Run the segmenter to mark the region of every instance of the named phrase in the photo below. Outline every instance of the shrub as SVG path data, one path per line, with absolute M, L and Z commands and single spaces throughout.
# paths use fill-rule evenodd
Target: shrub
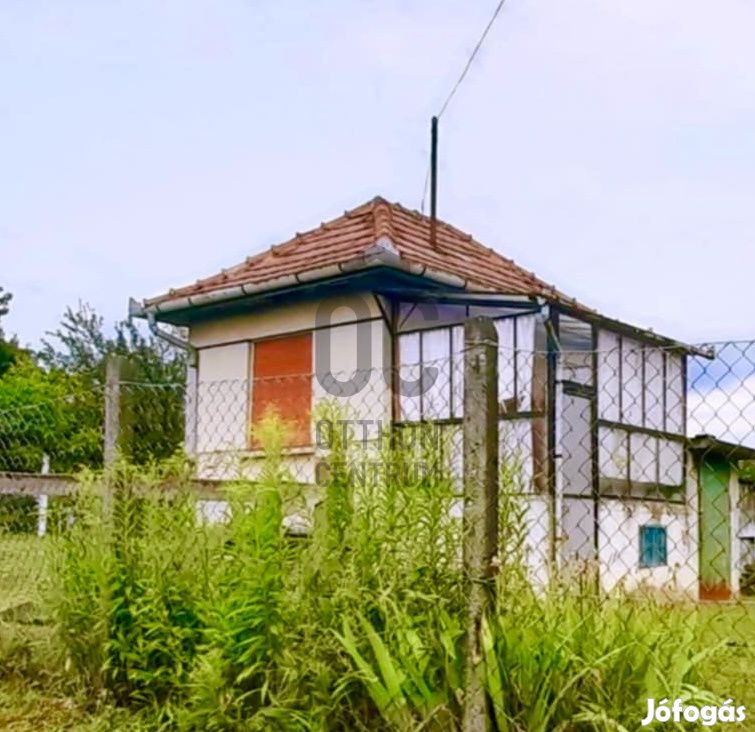
M 284 617 L 284 589 L 288 563 L 282 532 L 282 505 L 279 487 L 290 480 L 281 467 L 280 452 L 282 444 L 273 420 L 264 422 L 261 441 L 267 452 L 261 478 L 256 484 L 240 483 L 230 490 L 231 519 L 224 531 L 225 542 L 221 545 L 222 560 L 213 564 L 209 591 L 199 607 L 204 627 L 203 640 L 188 686 L 190 695 L 186 710 L 179 716 L 183 727 L 200 730 L 220 730 L 246 728 L 266 729 L 268 710 L 275 705 L 281 685 L 280 668 L 287 637 L 286 621 L 296 620 Z
M 282 463 L 283 428 L 272 416 L 257 437 L 267 453 L 257 481 L 240 482 L 229 490 L 230 521 L 214 527 L 198 523 L 184 470 L 172 463 L 150 470 L 120 464 L 112 475 L 88 477 L 76 501 L 74 526 L 53 539 L 56 588 L 53 605 L 69 662 L 94 691 L 101 690 L 121 705 L 150 710 L 158 723 L 187 730 L 452 730 L 458 722 L 462 700 L 466 581 L 461 564 L 461 522 L 452 515 L 458 496 L 443 439 L 421 439 L 410 446 L 392 438 L 367 456 L 345 438 L 332 441 L 322 507 L 310 538 L 293 540 L 283 533 L 284 499 L 293 484 Z M 496 605 L 482 628 L 486 686 L 498 730 L 615 729 L 634 727 L 648 695 L 707 699 L 698 671 L 701 656 L 694 617 L 680 608 L 645 598 L 599 595 L 593 582 L 534 589 L 527 571 L 526 508 L 508 471 L 502 470 L 501 557 Z M 376 473 L 355 469 L 366 457 L 390 467 Z M 111 508 L 103 504 L 103 481 L 116 491 Z M 404 470 L 413 461 L 420 461 L 430 470 Z M 167 480 L 173 488 L 168 495 L 161 487 Z
M 51 557 L 55 586 L 52 598 L 53 611 L 72 666 L 95 691 L 103 690 L 119 703 L 160 706 L 182 690 L 201 634 L 198 605 L 205 592 L 205 547 L 201 534 L 195 531 L 194 500 L 186 489 L 185 475 L 171 463 L 151 472 L 119 464 L 109 476 L 90 476 L 82 483 L 76 504 L 74 524 L 51 543 Z M 113 491 L 110 515 L 104 515 L 105 484 Z M 157 486 L 167 480 L 173 488 L 169 495 Z
M 38 512 L 36 499 L 32 496 L 16 495 L 0 495 L 0 530 L 12 533 L 36 533 Z

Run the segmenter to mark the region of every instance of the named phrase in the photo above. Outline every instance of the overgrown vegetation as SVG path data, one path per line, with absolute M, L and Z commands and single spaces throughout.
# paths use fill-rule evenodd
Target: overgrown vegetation
M 83 303 L 76 309 L 67 309 L 58 328 L 47 336 L 39 350 L 20 347 L 16 339 L 6 338 L 0 327 L 0 471 L 39 472 L 45 464 L 54 472 L 71 472 L 83 467 L 101 467 L 103 460 L 102 433 L 106 361 L 113 356 L 127 357 L 129 362 L 128 386 L 124 387 L 124 405 L 132 414 L 131 460 L 141 464 L 152 458 L 167 458 L 178 448 L 183 436 L 183 385 L 185 381 L 185 356 L 150 334 L 145 335 L 133 322 L 125 321 L 116 323 L 112 333 L 107 333 L 103 319 Z M 7 312 L 11 297 L 0 288 L 0 318 Z M 157 388 L 160 392 L 160 399 L 154 398 Z
M 83 476 L 70 529 L 46 538 L 52 585 L 46 606 L 56 632 L 45 640 L 43 662 L 28 639 L 0 652 L 0 677 L 19 688 L 15 679 L 35 680 L 28 693 L 45 686 L 65 690 L 70 716 L 82 728 L 209 730 L 456 730 L 463 692 L 463 615 L 466 587 L 459 559 L 461 524 L 453 515 L 459 492 L 444 463 L 444 446 L 433 440 L 393 441 L 371 456 L 352 450 L 343 438 L 331 440 L 324 497 L 310 538 L 289 538 L 281 526 L 292 484 L 281 459 L 282 429 L 271 417 L 257 435 L 266 450 L 258 481 L 238 483 L 229 490 L 230 518 L 224 525 L 199 522 L 185 464 L 174 460 L 147 468 L 122 463 L 107 475 L 92 473 Z M 591 582 L 548 588 L 534 586 L 527 571 L 523 503 L 511 491 L 510 471 L 503 470 L 501 526 L 503 554 L 495 609 L 485 623 L 483 652 L 491 710 L 497 730 L 523 731 L 636 729 L 649 697 L 711 699 L 705 672 L 724 650 L 706 643 L 702 619 L 684 607 L 649 598 L 597 595 Z M 390 470 L 365 471 L 359 463 L 367 459 L 392 466 Z M 396 469 L 420 460 L 422 470 Z M 50 669 L 68 669 L 61 682 Z

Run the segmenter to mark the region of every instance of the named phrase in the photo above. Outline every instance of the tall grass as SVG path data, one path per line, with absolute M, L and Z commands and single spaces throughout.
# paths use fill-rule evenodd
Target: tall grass
M 68 662 L 94 695 L 148 715 L 155 725 L 186 730 L 455 730 L 462 702 L 465 583 L 460 560 L 461 523 L 452 512 L 460 497 L 448 465 L 448 445 L 441 439 L 389 440 L 380 448 L 355 448 L 347 433 L 332 439 L 323 501 L 309 539 L 291 539 L 281 528 L 290 483 L 283 458 L 284 428 L 271 417 L 256 437 L 267 453 L 259 480 L 239 483 L 229 491 L 230 520 L 217 526 L 198 521 L 185 467 L 175 461 L 149 469 L 119 465 L 110 475 L 88 475 L 78 496 L 73 527 L 55 538 L 52 556 L 55 584 L 51 605 Z M 633 729 L 644 714 L 646 696 L 706 697 L 699 669 L 698 630 L 687 612 L 649 599 L 598 596 L 591 584 L 533 589 L 527 573 L 524 510 L 506 471 L 502 471 L 501 537 L 503 547 L 496 606 L 484 626 L 484 659 L 491 714 L 498 730 Z M 377 471 L 356 470 L 365 458 L 391 468 Z M 103 502 L 106 484 L 117 498 Z M 421 460 L 422 470 L 403 469 Z
M 72 527 L 51 544 L 50 556 L 55 584 L 52 600 L 58 627 L 68 655 L 68 662 L 95 692 L 106 692 L 119 704 L 162 705 L 184 686 L 202 634 L 198 603 L 208 588 L 209 535 L 197 530 L 193 496 L 188 491 L 188 473 L 180 463 L 170 462 L 149 470 L 121 464 L 104 476 L 84 476 L 78 498 Z M 107 506 L 105 486 L 113 497 Z M 169 483 L 170 492 L 158 487 Z

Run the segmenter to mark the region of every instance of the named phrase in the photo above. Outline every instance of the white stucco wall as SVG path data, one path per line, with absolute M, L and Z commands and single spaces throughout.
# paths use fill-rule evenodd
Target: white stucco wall
M 196 388 L 196 450 L 199 455 L 209 452 L 244 449 L 246 444 L 249 407 L 248 380 L 250 351 L 248 343 L 236 343 L 228 345 L 218 345 L 198 351 Z
M 386 369 L 390 366 L 390 338 L 375 297 L 370 293 L 313 302 L 286 304 L 253 313 L 218 319 L 191 327 L 190 340 L 198 350 L 196 378 L 196 458 L 200 477 L 231 479 L 238 477 L 256 478 L 261 468 L 262 460 L 258 452 L 249 450 L 251 387 L 250 381 L 255 341 L 287 334 L 312 331 L 312 362 L 313 384 L 312 413 L 312 446 L 287 450 L 287 465 L 294 481 L 314 483 L 317 462 L 327 450 L 316 444 L 315 422 L 325 402 L 333 404 L 342 418 L 361 423 L 352 425 L 360 439 L 375 440 L 390 423 L 391 403 Z M 338 382 L 356 381 L 356 388 L 331 387 L 316 373 L 324 363 Z M 367 333 L 364 363 L 357 363 L 358 328 Z M 323 311 L 330 327 L 323 327 Z
M 601 499 L 599 507 L 600 526 L 599 547 L 599 559 L 601 575 L 601 584 L 604 590 L 609 591 L 621 586 L 630 591 L 643 588 L 660 590 L 677 595 L 698 597 L 697 542 L 695 533 L 691 530 L 695 522 L 691 520 L 694 516 L 689 506 L 662 502 L 624 501 L 616 499 Z M 667 562 L 665 566 L 644 568 L 640 566 L 640 527 L 647 524 L 663 525 L 667 532 Z
M 550 521 L 549 500 L 547 496 L 530 494 L 522 496 L 525 509 L 524 513 L 526 525 L 526 538 L 524 543 L 526 564 L 531 582 L 537 588 L 545 588 L 549 582 L 550 562 Z
M 381 313 L 373 293 L 364 293 L 325 298 L 321 300 L 282 304 L 246 314 L 233 315 L 194 325 L 190 329 L 190 341 L 197 348 L 239 341 L 250 341 L 284 334 L 313 329 L 317 324 L 318 307 L 330 311 L 330 324 L 335 325 L 356 321 L 358 312 L 368 313 L 369 317 L 380 317 Z

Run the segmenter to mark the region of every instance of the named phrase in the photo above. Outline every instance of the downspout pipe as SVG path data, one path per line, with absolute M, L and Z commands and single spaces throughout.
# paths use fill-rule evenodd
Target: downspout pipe
M 148 309 L 132 298 L 129 301 L 129 317 L 135 317 L 146 318 L 150 332 L 156 337 L 187 353 L 189 366 L 194 368 L 197 364 L 197 352 L 195 347 L 188 341 L 160 328 L 156 320 L 156 314 L 154 310 Z

